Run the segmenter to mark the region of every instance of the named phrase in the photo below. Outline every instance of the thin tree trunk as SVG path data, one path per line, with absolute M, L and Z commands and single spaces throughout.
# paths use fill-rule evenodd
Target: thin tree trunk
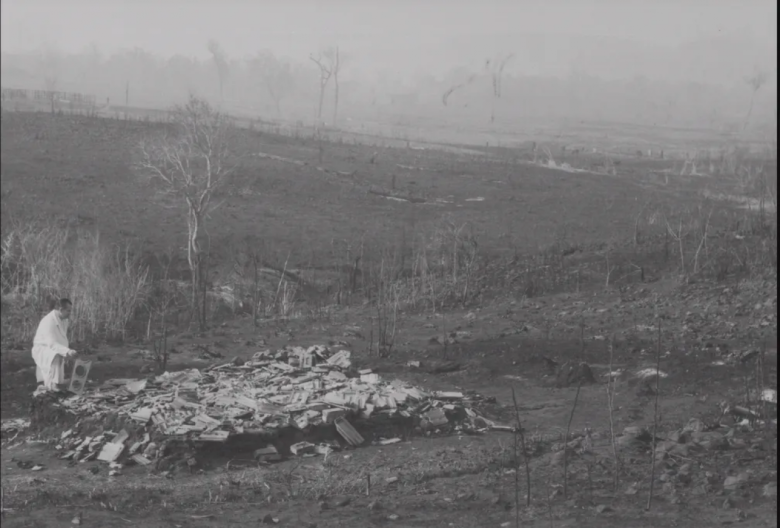
M 200 288 L 202 279 L 201 258 L 200 248 L 198 243 L 200 219 L 200 213 L 193 207 L 191 207 L 189 220 L 188 263 L 190 267 L 192 284 L 191 301 L 191 317 L 197 319 L 202 329 L 202 323 L 199 299 Z
M 207 284 L 206 277 L 207 273 L 206 269 L 207 263 L 207 259 L 203 259 L 201 263 L 199 271 L 199 281 L 201 298 L 199 326 L 202 331 L 206 328 L 207 318 Z
M 338 114 L 339 96 L 339 87 L 338 74 L 340 66 L 340 62 L 339 51 L 336 47 L 335 54 L 335 63 L 332 67 L 332 73 L 333 71 L 335 89 L 334 90 L 334 110 L 333 123 L 334 127 L 336 126 Z
M 335 128 L 337 121 L 338 114 L 339 96 L 339 87 L 338 76 L 337 73 L 334 77 L 334 109 L 333 124 Z
M 754 105 L 755 97 L 757 92 L 758 91 L 754 90 L 751 96 L 751 98 L 749 108 L 743 126 L 743 131 L 746 130 L 746 129 L 749 124 L 750 118 L 751 118 Z
M 324 99 L 326 85 L 321 83 L 319 100 L 318 113 L 318 121 L 321 121 L 322 117 L 322 114 Z
M 258 263 L 256 255 L 253 258 L 253 293 L 252 297 L 253 303 L 253 308 L 252 312 L 253 320 L 253 326 L 256 327 L 258 326 L 258 315 L 259 293 L 259 274 Z

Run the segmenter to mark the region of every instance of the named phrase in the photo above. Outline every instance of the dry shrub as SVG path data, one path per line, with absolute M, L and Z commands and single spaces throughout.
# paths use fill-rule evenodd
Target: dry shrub
M 129 324 L 139 307 L 144 303 L 147 293 L 147 268 L 139 264 L 127 250 L 102 247 L 97 234 L 80 234 L 70 230 L 52 226 L 40 228 L 29 226 L 9 230 L 2 239 L 2 303 L 3 339 L 14 342 L 31 341 L 40 319 L 55 298 L 68 297 L 74 302 L 71 337 L 78 341 L 96 338 L 124 338 Z

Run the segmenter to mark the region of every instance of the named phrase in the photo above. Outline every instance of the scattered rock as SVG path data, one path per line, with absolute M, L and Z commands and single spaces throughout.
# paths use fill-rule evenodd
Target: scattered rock
M 456 362 L 448 362 L 450 361 L 431 365 L 427 370 L 430 374 L 440 374 L 454 372 L 459 370 L 463 367 L 460 363 Z
M 583 362 L 567 362 L 560 366 L 556 375 L 556 379 L 555 386 L 561 388 L 576 385 L 588 385 L 596 383 L 595 377 L 589 365 Z
M 750 478 L 750 476 L 746 471 L 734 476 L 730 476 L 726 478 L 723 484 L 724 489 L 731 491 L 739 489 L 747 484 Z
M 697 444 L 710 451 L 716 451 L 727 450 L 729 447 L 729 442 L 722 433 L 714 432 L 695 432 L 697 433 L 692 433 L 691 440 Z
M 601 514 L 611 512 L 613 511 L 612 508 L 606 505 L 602 504 L 601 504 L 595 507 L 595 509 L 597 513 Z
M 349 497 L 342 497 L 335 501 L 335 503 L 334 503 L 336 507 L 344 507 L 350 504 L 351 500 Z
M 677 431 L 673 431 L 667 435 L 667 440 L 672 442 L 679 443 L 683 443 L 681 444 L 687 443 L 690 439 L 690 432 L 682 430 Z
M 770 482 L 763 486 L 762 491 L 762 496 L 768 498 L 777 498 L 777 482 Z

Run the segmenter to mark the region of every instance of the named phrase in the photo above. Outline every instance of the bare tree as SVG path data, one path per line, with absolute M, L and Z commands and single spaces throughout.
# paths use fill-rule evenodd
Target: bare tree
M 491 72 L 493 96 L 491 107 L 491 123 L 494 122 L 495 116 L 495 106 L 496 100 L 501 98 L 502 94 L 502 80 L 503 72 L 507 64 L 514 56 L 514 54 L 508 54 L 497 61 L 493 61 Z M 489 60 L 486 64 L 489 68 L 491 65 Z
M 159 275 L 152 285 L 152 290 L 147 303 L 148 314 L 147 339 L 152 345 L 154 357 L 160 374 L 166 370 L 170 354 L 167 341 L 168 333 L 168 320 L 171 313 L 176 311 L 177 292 L 176 283 L 171 277 L 171 270 L 176 261 L 176 256 L 172 253 L 163 260 L 158 257 Z M 157 327 L 158 331 L 152 332 L 153 327 Z M 156 318 L 159 322 L 155 323 Z
M 290 64 L 279 59 L 270 51 L 264 51 L 249 60 L 249 67 L 252 74 L 257 78 L 261 79 L 274 103 L 278 117 L 281 116 L 281 102 L 284 97 L 290 94 L 294 86 L 294 78 Z
M 51 49 L 44 49 L 39 56 L 39 66 L 43 79 L 43 87 L 46 92 L 49 99 L 51 112 L 54 113 L 55 107 L 55 103 L 56 91 L 61 63 L 62 59 L 59 53 Z
M 186 203 L 188 232 L 187 255 L 192 284 L 191 297 L 192 317 L 197 317 L 200 328 L 205 326 L 205 311 L 200 309 L 201 298 L 198 294 L 205 284 L 202 240 L 204 223 L 209 213 L 217 207 L 212 202 L 215 192 L 219 190 L 237 166 L 231 165 L 228 138 L 232 123 L 227 116 L 217 111 L 203 100 L 191 96 L 187 104 L 174 110 L 174 121 L 178 131 L 178 135 L 161 137 L 142 141 L 136 168 L 142 172 L 163 183 L 163 192 L 177 196 Z
M 224 86 L 230 71 L 227 55 L 218 42 L 212 39 L 208 42 L 207 46 L 208 50 L 211 54 L 217 69 L 219 81 L 220 99 L 224 100 Z
M 252 236 L 246 236 L 243 241 L 243 246 L 237 249 L 234 259 L 234 272 L 245 285 L 248 281 L 250 285 L 249 299 L 252 303 L 252 311 L 253 327 L 259 326 L 259 310 L 262 300 L 263 248 L 260 240 Z
M 317 65 L 320 71 L 320 86 L 318 110 L 318 121 L 321 121 L 322 117 L 322 112 L 324 100 L 324 95 L 328 84 L 333 75 L 333 67 L 332 62 L 329 58 L 329 54 L 332 58 L 332 53 L 327 52 L 325 53 L 321 53 L 316 57 L 310 54 L 310 59 Z
M 478 75 L 476 74 L 470 74 L 465 81 L 453 85 L 443 94 L 442 99 L 444 106 L 447 106 L 449 97 L 456 91 L 473 83 L 477 79 Z
M 334 128 L 337 122 L 339 99 L 339 77 L 338 77 L 341 65 L 339 49 L 340 48 L 336 47 L 330 49 L 325 52 L 325 56 L 330 62 L 333 75 L 334 85 L 334 99 L 333 122 Z
M 762 71 L 757 71 L 751 76 L 745 79 L 745 82 L 749 85 L 752 90 L 750 102 L 748 110 L 743 127 L 743 131 L 747 128 L 752 114 L 756 95 L 760 89 L 768 80 L 768 75 Z

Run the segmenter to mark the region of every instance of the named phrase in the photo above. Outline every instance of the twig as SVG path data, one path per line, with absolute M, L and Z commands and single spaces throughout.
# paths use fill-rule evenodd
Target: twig
M 614 491 L 617 492 L 619 483 L 619 476 L 620 466 L 615 435 L 614 422 L 614 381 L 613 376 L 614 344 L 614 334 L 609 341 L 609 372 L 607 384 L 607 397 L 609 414 L 610 436 L 613 453 L 614 463 Z
M 551 471 L 548 478 L 547 493 L 547 505 L 550 528 L 554 528 L 554 523 L 552 503 L 552 478 L 553 472 Z
M 653 438 L 652 442 L 651 465 L 651 478 L 647 503 L 646 510 L 650 509 L 652 504 L 654 489 L 655 471 L 656 451 L 658 420 L 658 409 L 660 389 L 660 379 L 661 343 L 661 318 L 659 315 L 658 320 L 658 337 L 656 357 L 656 383 L 654 409 Z
M 766 399 L 763 394 L 765 386 L 765 363 L 766 345 L 764 342 L 761 347 L 757 361 L 756 369 L 757 369 L 756 375 L 757 393 L 761 403 L 761 413 L 765 426 L 768 426 L 770 422 L 768 414 L 767 403 Z
M 571 412 L 568 420 L 565 438 L 564 441 L 564 456 L 563 460 L 564 470 L 564 499 L 568 500 L 568 445 L 571 427 L 576 410 L 583 379 L 582 373 L 581 372 L 578 381 L 577 389 Z M 580 370 L 582 367 L 583 363 L 585 343 L 584 338 L 584 330 L 585 326 L 583 321 L 581 324 L 581 340 L 580 363 Z
M 572 409 L 569 418 L 567 426 L 566 437 L 564 443 L 564 500 L 568 499 L 568 451 L 569 453 L 568 445 L 571 426 L 576 409 L 582 383 L 582 378 L 580 377 L 578 384 Z
M 520 429 L 519 416 L 518 417 L 513 437 L 513 453 L 514 479 L 515 512 L 515 524 L 516 528 L 519 528 L 520 524 L 519 503 L 519 469 L 518 446 L 518 434 Z M 515 405 L 516 413 L 517 410 L 514 387 L 512 387 L 512 394 Z
M 702 248 L 705 248 L 705 255 L 706 253 L 706 245 L 708 234 L 708 230 L 710 222 L 714 207 L 711 207 L 704 225 L 702 234 L 701 239 L 695 253 L 694 258 L 694 267 L 693 271 L 695 275 L 699 270 L 699 256 Z
M 592 466 L 591 462 L 586 460 L 586 464 L 587 474 L 589 486 L 589 495 L 590 503 L 593 504 L 593 487 L 592 470 Z
M 526 493 L 526 506 L 530 509 L 531 503 L 531 495 L 532 497 L 530 467 L 528 455 L 526 447 L 525 433 L 520 420 L 520 415 L 515 393 L 512 387 L 512 396 L 517 422 L 517 430 L 519 434 L 520 443 L 521 450 L 523 454 L 526 476 L 526 484 L 527 488 Z

